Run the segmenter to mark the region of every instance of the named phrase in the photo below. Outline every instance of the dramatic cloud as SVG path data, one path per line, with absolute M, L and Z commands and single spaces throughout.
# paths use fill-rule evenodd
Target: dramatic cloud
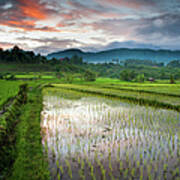
M 144 36 L 149 35 L 156 33 L 159 33 L 164 36 L 171 38 L 171 37 L 175 37 L 180 36 L 180 28 L 177 27 L 180 27 L 180 14 L 163 14 L 165 15 L 154 17 L 155 18 L 145 19 L 142 20 L 143 24 L 145 24 L 147 25 L 143 28 L 138 28 L 138 33 L 144 35 Z
M 100 0 L 98 0 L 96 1 L 102 5 L 109 6 L 120 7 L 124 7 L 134 9 L 140 9 L 144 7 L 145 6 L 150 5 L 154 5 L 153 1 L 143 0 L 138 0 L 140 1 L 136 0 L 102 0 L 104 1 Z
M 35 42 L 40 45 L 35 48 L 30 49 L 33 50 L 34 50 L 38 53 L 40 53 L 45 54 L 50 53 L 57 50 L 63 50 L 69 48 L 74 48 L 74 47 L 78 48 L 84 46 L 88 46 L 88 45 L 80 41 L 78 41 L 74 39 L 66 39 L 62 40 L 53 38 L 46 38 L 42 39 L 34 38 L 21 37 L 17 39 L 19 40 Z M 41 45 L 42 44 L 44 45 Z
M 104 49 L 120 47 L 135 47 L 139 48 L 144 47 L 156 49 L 157 48 L 161 48 L 180 49 L 180 0 L 158 0 L 160 1 L 153 0 L 93 0 L 89 1 L 77 0 L 0 0 L 0 35 L 1 37 L 0 46 L 4 48 L 9 48 L 15 44 L 19 45 L 23 48 L 32 50 L 46 54 L 50 52 L 67 48 L 80 48 L 84 50 L 91 50 L 95 51 Z
M 1 16 L 0 20 L 0 24 L 3 25 L 11 27 L 13 27 L 25 30 L 26 31 L 36 30 L 45 31 L 59 31 L 55 29 L 46 25 L 39 27 L 36 24 L 36 22 L 43 20 L 45 20 L 50 16 L 56 13 L 55 12 L 55 11 L 51 9 L 48 8 L 48 3 L 44 2 L 42 2 L 39 0 L 14 0 L 8 1 L 1 4 L 0 5 L 1 10 L 0 15 Z

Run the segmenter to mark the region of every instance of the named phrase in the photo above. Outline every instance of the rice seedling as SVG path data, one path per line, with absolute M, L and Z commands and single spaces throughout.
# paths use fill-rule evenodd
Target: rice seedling
M 72 179 L 72 174 L 71 165 L 68 160 L 65 160 L 66 165 L 68 169 L 68 174 L 70 179 Z
M 96 180 L 96 178 L 94 172 L 94 168 L 91 164 L 90 169 L 90 173 L 92 180 Z

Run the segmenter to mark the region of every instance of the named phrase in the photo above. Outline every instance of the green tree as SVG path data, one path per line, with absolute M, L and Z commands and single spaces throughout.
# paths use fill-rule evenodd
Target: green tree
M 175 84 L 174 76 L 171 74 L 170 77 L 170 84 Z
M 0 79 L 4 79 L 4 74 L 0 73 Z
M 96 79 L 96 74 L 93 72 L 89 70 L 86 70 L 84 74 L 84 80 L 87 81 L 95 81 Z
M 70 60 L 71 63 L 76 64 L 82 64 L 83 62 L 83 61 L 82 57 L 77 57 L 79 56 L 76 55 L 72 56 L 72 58 Z
M 126 70 L 121 71 L 120 76 L 121 80 L 128 81 L 132 81 L 136 76 L 137 75 L 135 71 L 133 70 L 126 69 Z
M 180 67 L 180 60 L 174 60 L 170 62 L 167 64 L 167 67 L 171 67 L 175 68 L 176 67 Z

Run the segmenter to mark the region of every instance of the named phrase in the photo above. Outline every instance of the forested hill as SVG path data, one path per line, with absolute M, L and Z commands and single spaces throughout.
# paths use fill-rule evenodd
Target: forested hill
M 78 49 L 70 49 L 53 53 L 49 54 L 47 57 L 49 59 L 56 58 L 61 59 L 59 58 L 69 57 L 69 58 L 75 55 L 82 57 L 84 61 L 89 62 L 99 63 L 110 62 L 113 60 L 118 61 L 130 59 L 147 60 L 155 61 L 158 62 L 162 62 L 167 63 L 173 60 L 177 60 L 180 59 L 180 51 L 162 50 L 141 49 L 131 49 L 121 48 L 119 49 L 114 49 L 105 51 L 97 52 L 84 52 Z

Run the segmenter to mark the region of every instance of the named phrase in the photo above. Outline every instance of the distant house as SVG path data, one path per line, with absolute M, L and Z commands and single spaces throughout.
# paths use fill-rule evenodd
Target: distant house
M 147 79 L 149 80 L 147 81 L 154 82 L 155 80 L 155 79 L 151 77 Z

